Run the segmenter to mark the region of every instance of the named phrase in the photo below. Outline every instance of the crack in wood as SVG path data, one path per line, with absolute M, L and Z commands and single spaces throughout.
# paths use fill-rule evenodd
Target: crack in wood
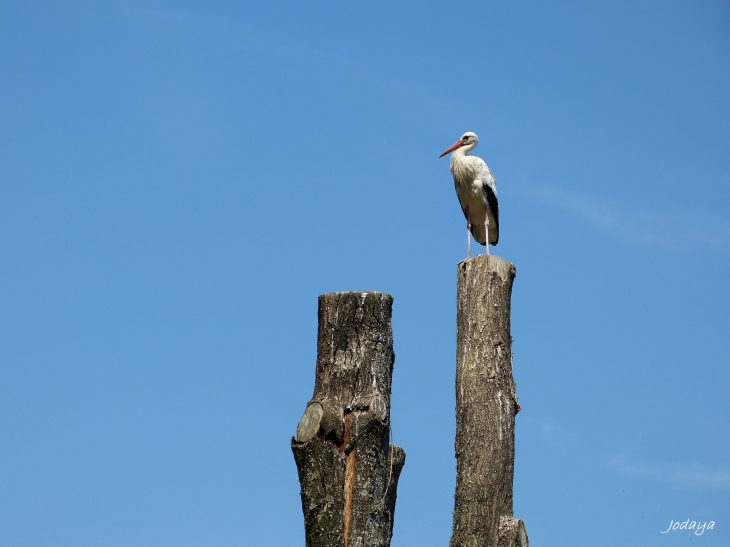
M 343 512 L 344 526 L 344 535 L 345 547 L 349 547 L 349 539 L 352 517 L 352 510 L 353 492 L 356 475 L 356 447 L 353 443 L 351 450 L 346 455 L 344 481 L 344 508 Z M 350 444 L 352 412 L 346 412 L 345 417 L 345 426 L 344 441 L 342 447 L 343 452 Z

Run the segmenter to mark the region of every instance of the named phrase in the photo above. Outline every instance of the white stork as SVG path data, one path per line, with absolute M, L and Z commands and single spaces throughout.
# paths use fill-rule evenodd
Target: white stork
M 450 166 L 450 170 L 453 175 L 457 196 L 467 221 L 468 255 L 470 259 L 470 232 L 478 243 L 486 246 L 486 254 L 489 255 L 489 244 L 497 245 L 499 237 L 499 214 L 496 181 L 486 163 L 479 157 L 465 155 L 478 145 L 478 136 L 472 132 L 468 132 L 438 157 L 442 157 L 453 151 Z

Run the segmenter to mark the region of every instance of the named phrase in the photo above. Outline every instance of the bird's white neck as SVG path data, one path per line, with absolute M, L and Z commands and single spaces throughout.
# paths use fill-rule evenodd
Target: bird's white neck
M 473 178 L 475 172 L 474 170 L 476 166 L 474 163 L 476 156 L 468 156 L 465 154 L 476 147 L 476 144 L 468 144 L 456 149 L 451 155 L 451 164 L 449 167 L 454 176 L 454 180 L 464 180 Z
M 453 174 L 455 169 L 459 169 L 460 164 L 463 164 L 465 160 L 467 152 L 471 151 L 472 149 L 476 147 L 476 143 L 467 145 L 458 148 L 452 153 L 450 163 L 450 169 Z

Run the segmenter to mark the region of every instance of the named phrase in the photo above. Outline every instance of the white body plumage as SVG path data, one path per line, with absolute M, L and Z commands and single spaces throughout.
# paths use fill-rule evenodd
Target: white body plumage
M 499 236 L 499 216 L 496 180 L 485 162 L 479 157 L 467 155 L 469 151 L 476 147 L 478 143 L 478 137 L 473 132 L 468 132 L 441 156 L 453 151 L 450 168 L 454 181 L 456 193 L 474 239 L 482 245 L 487 245 L 486 227 L 488 226 L 488 243 L 494 245 L 498 244 Z

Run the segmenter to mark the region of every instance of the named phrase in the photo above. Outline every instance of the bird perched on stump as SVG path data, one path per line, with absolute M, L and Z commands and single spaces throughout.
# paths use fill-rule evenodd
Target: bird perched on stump
M 486 254 L 489 255 L 489 244 L 497 245 L 499 237 L 499 214 L 496 181 L 486 163 L 479 157 L 466 154 L 478 145 L 478 136 L 472 132 L 467 132 L 439 157 L 452 152 L 450 170 L 453 175 L 457 196 L 467 221 L 468 255 L 470 259 L 470 233 L 478 243 L 486 246 Z

